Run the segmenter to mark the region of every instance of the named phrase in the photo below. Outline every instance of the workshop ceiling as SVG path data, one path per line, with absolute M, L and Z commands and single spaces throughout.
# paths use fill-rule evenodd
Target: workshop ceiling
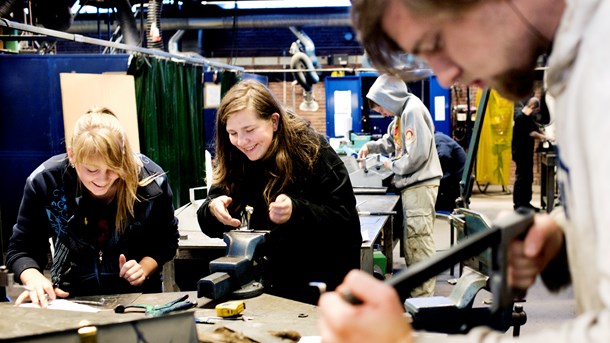
M 150 47 L 146 34 L 151 12 L 159 13 L 156 18 L 162 39 L 165 43 L 179 30 L 184 30 L 180 43 L 182 51 L 191 51 L 207 57 L 223 57 L 290 56 L 289 49 L 295 38 L 289 27 L 297 28 L 310 37 L 316 48 L 316 55 L 362 55 L 362 50 L 351 27 L 349 0 L 250 0 L 246 1 L 156 0 L 5 0 L 0 6 L 0 17 L 45 27 L 54 30 L 83 35 L 104 40 L 115 40 L 122 36 L 122 43 Z M 98 53 L 99 48 L 71 42 L 57 41 L 57 53 Z M 148 8 L 162 8 L 154 12 Z

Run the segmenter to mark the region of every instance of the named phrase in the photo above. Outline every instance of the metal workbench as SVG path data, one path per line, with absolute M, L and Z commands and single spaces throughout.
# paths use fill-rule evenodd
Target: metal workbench
M 197 301 L 198 307 L 188 310 L 175 312 L 159 317 L 148 317 L 141 313 L 130 313 L 116 314 L 111 308 L 95 313 L 17 307 L 9 303 L 0 303 L 0 341 L 8 340 L 18 342 L 81 342 L 77 332 L 84 320 L 90 325 L 98 328 L 98 342 L 138 342 L 137 331 L 149 342 L 198 342 L 196 336 L 201 338 L 212 333 L 219 328 L 225 327 L 259 342 L 287 342 L 272 333 L 282 331 L 291 331 L 303 336 L 317 335 L 317 324 L 318 314 L 315 306 L 265 294 L 249 299 L 245 299 L 246 309 L 242 314 L 250 320 L 245 321 L 231 320 L 220 320 L 213 324 L 195 324 L 195 317 L 215 317 L 214 302 L 205 298 L 196 299 L 196 292 L 137 294 L 131 298 L 134 304 L 165 304 L 187 293 L 191 301 Z

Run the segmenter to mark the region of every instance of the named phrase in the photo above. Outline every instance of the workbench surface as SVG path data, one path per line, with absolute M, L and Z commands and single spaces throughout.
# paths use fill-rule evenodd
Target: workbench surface
M 164 324 L 171 325 L 171 330 L 176 330 L 176 325 L 183 325 L 182 331 L 186 331 L 194 325 L 200 340 L 211 335 L 217 329 L 227 328 L 258 342 L 291 342 L 276 336 L 272 333 L 292 331 L 302 336 L 317 336 L 317 323 L 318 315 L 316 306 L 302 303 L 266 294 L 255 297 L 244 300 L 246 305 L 243 316 L 250 320 L 220 320 L 212 324 L 194 324 L 194 317 L 216 317 L 214 307 L 217 303 L 205 298 L 197 299 L 198 307 L 189 310 L 176 312 L 152 319 L 157 330 L 162 330 Z M 95 313 L 16 307 L 9 303 L 0 303 L 0 339 L 18 340 L 32 337 L 70 332 L 74 334 L 81 325 L 81 320 L 87 320 L 91 325 L 101 327 L 147 319 L 143 313 L 132 313 L 116 314 L 111 308 Z M 170 292 L 166 293 L 129 295 L 133 300 L 133 304 L 165 304 L 187 293 L 191 301 L 195 301 L 197 292 Z M 147 327 L 140 322 L 141 327 Z M 147 330 L 142 330 L 145 336 Z

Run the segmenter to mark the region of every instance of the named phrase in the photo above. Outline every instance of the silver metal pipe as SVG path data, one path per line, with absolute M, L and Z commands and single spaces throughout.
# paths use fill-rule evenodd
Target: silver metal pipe
M 308 15 L 271 15 L 249 16 L 239 16 L 238 28 L 270 28 L 298 26 L 314 26 L 318 27 L 339 26 L 351 26 L 351 20 L 348 13 L 344 14 Z M 216 29 L 233 29 L 233 17 L 222 17 L 220 18 L 161 18 L 161 26 L 164 31 L 183 30 Z M 75 21 L 67 32 L 80 34 L 97 32 L 97 20 L 88 20 L 86 21 Z M 116 21 L 113 25 L 117 25 Z
M 54 30 L 47 29 L 36 26 L 29 25 L 13 22 L 0 17 L 0 26 L 11 28 L 34 33 L 77 42 L 120 49 L 133 53 L 137 52 L 150 55 L 172 59 L 182 60 L 181 61 L 224 69 L 239 71 L 243 71 L 245 68 L 222 63 L 214 62 L 202 57 L 194 57 L 172 54 L 161 50 L 151 49 L 103 40 L 88 37 L 77 34 L 72 34 Z

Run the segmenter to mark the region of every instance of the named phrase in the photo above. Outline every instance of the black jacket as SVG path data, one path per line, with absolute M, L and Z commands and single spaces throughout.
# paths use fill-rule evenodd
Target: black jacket
M 119 254 L 125 254 L 127 260 L 139 261 L 146 256 L 153 258 L 161 269 L 164 263 L 172 259 L 176 252 L 179 237 L 172 199 L 172 194 L 166 175 L 162 175 L 146 186 L 138 188 L 137 192 L 139 200 L 134 205 L 135 218 L 131 219 L 125 232 L 119 236 L 115 230 L 116 203 L 101 205 L 81 189 L 75 169 L 71 167 L 65 153 L 48 159 L 28 177 L 18 215 L 9 244 L 7 256 L 7 266 L 15 275 L 16 281 L 25 269 L 35 268 L 41 271 L 47 266 L 49 250 L 49 236 L 54 240 L 54 256 L 51 267 L 51 277 L 53 282 L 73 296 L 138 292 L 161 292 L 160 273 L 152 274 L 142 287 L 133 287 L 125 280 L 119 277 Z M 140 180 L 156 173 L 162 174 L 164 170 L 145 156 L 139 155 L 144 166 L 141 171 Z M 107 233 L 102 241 L 98 232 L 100 223 L 107 224 Z
M 225 194 L 233 198 L 233 204 L 241 204 L 243 209 L 246 205 L 254 208 L 249 227 L 256 230 L 270 230 L 269 239 L 264 249 L 267 259 L 264 268 L 264 283 L 266 292 L 294 300 L 312 303 L 317 303 L 317 290 L 307 285 L 311 281 L 323 281 L 332 290 L 341 282 L 348 271 L 360 267 L 360 249 L 362 241 L 356 203 L 348 173 L 342 161 L 328 144 L 323 144 L 312 172 L 302 168 L 297 170 L 297 180 L 283 193 L 291 197 L 293 208 L 291 218 L 285 224 L 277 225 L 269 220 L 268 208 L 262 196 L 267 177 L 267 169 L 262 161 L 251 162 L 247 169 L 248 173 L 242 184 L 242 194 Z M 210 200 L 224 194 L 222 189 L 213 184 L 207 198 L 198 211 L 198 221 L 203 232 L 210 237 L 222 237 L 223 232 L 233 229 L 220 223 L 210 212 L 208 205 Z M 241 218 L 241 213 L 230 213 L 235 218 Z
M 535 138 L 530 135 L 533 132 L 540 132 L 539 126 L 536 123 L 532 115 L 526 115 L 520 112 L 516 114 L 514 120 L 512 144 L 512 154 L 513 160 L 524 159 L 533 159 L 535 140 Z

